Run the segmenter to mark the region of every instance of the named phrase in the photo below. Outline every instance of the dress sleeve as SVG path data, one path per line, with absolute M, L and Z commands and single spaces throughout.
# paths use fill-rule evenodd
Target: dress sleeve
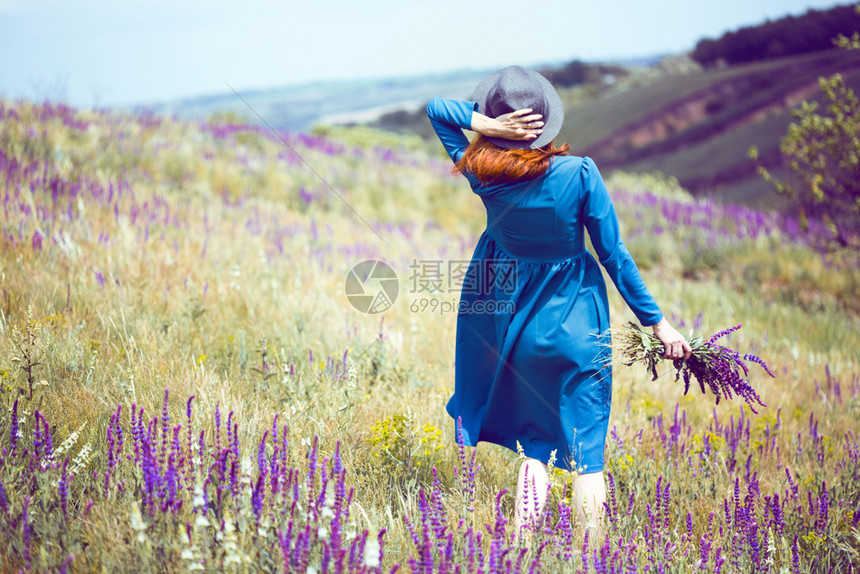
M 448 154 L 455 163 L 461 158 L 469 142 L 461 129 L 470 129 L 472 112 L 478 110 L 477 102 L 452 100 L 435 97 L 430 102 L 427 107 L 428 116 L 432 126 Z
M 632 257 L 621 239 L 616 211 L 597 167 L 590 158 L 585 157 L 581 167 L 584 198 L 583 205 L 583 221 L 602 265 L 606 270 L 620 293 L 639 321 L 646 326 L 654 325 L 663 318 L 663 314 L 645 285 L 640 273 Z

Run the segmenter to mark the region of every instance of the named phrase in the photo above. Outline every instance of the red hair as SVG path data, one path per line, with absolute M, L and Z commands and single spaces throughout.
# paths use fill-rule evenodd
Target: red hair
M 467 148 L 463 156 L 455 165 L 452 172 L 457 174 L 467 172 L 472 174 L 484 185 L 498 184 L 512 182 L 523 179 L 533 179 L 541 176 L 547 171 L 552 157 L 567 155 L 569 144 L 564 144 L 556 149 L 553 142 L 539 149 L 507 149 L 496 146 L 481 135 L 477 135 Z

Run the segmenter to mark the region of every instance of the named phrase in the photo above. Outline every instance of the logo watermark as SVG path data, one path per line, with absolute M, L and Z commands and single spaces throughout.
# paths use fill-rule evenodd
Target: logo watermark
M 501 260 L 490 259 L 473 262 L 469 260 L 413 259 L 409 266 L 409 292 L 415 294 L 431 294 L 436 295 L 444 293 L 483 294 L 489 295 L 498 293 L 508 295 L 516 291 L 516 260 L 507 259 Z
M 419 297 L 412 300 L 409 306 L 410 312 L 419 313 L 425 312 L 443 314 L 455 312 L 459 314 L 494 314 L 498 313 L 507 314 L 513 313 L 515 309 L 515 303 L 510 300 L 480 300 L 472 302 L 461 300 L 459 302 L 455 299 L 444 299 L 436 297 Z
M 517 281 L 517 260 L 506 259 L 468 260 L 412 259 L 408 267 L 406 291 L 413 296 L 409 304 L 409 310 L 414 313 L 440 313 L 479 314 L 514 313 L 515 303 L 507 297 L 516 291 Z M 354 308 L 363 313 L 374 314 L 385 312 L 392 307 L 400 291 L 398 276 L 390 265 L 380 260 L 365 260 L 353 266 L 345 279 L 345 294 Z M 468 297 L 458 300 L 454 294 L 475 295 L 479 298 Z
M 354 308 L 363 313 L 374 314 L 382 313 L 391 307 L 399 294 L 399 282 L 395 271 L 385 262 L 377 260 L 365 260 L 352 267 L 346 277 L 344 290 L 347 298 Z

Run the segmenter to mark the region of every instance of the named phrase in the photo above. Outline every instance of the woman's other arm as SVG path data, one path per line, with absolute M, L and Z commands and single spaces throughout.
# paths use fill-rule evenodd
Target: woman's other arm
M 621 238 L 617 215 L 598 169 L 591 159 L 586 157 L 581 168 L 584 198 L 583 207 L 583 220 L 601 263 L 606 270 L 622 296 L 642 324 L 653 328 L 654 333 L 663 343 L 666 350 L 664 356 L 670 359 L 684 357 L 689 358 L 691 349 L 685 338 L 669 324 L 642 280 L 639 270 Z

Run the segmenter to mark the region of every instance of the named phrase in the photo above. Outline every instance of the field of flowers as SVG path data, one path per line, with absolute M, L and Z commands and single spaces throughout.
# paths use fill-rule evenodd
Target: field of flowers
M 570 475 L 554 470 L 552 497 L 535 535 L 523 544 L 512 528 L 517 455 L 493 446 L 457 447 L 455 423 L 443 411 L 453 385 L 455 312 L 459 283 L 447 270 L 468 259 L 484 223 L 483 207 L 439 156 L 381 146 L 370 131 L 350 141 L 283 133 L 229 122 L 190 123 L 151 116 L 77 110 L 60 105 L 0 101 L 0 533 L 0 571 L 109 571 L 456 572 L 856 572 L 860 559 L 860 269 L 854 261 L 819 254 L 794 220 L 692 198 L 663 177 L 618 175 L 609 180 L 625 239 L 656 299 L 679 330 L 699 337 L 742 323 L 726 344 L 765 358 L 777 378 L 751 371 L 751 381 L 766 405 L 755 415 L 741 400 L 715 402 L 673 379 L 671 365 L 657 365 L 657 381 L 645 368 L 615 364 L 613 412 L 606 455 L 609 496 L 604 534 L 585 537 L 570 506 Z M 367 258 L 386 261 L 399 275 L 399 296 L 384 314 L 362 314 L 351 306 L 343 287 L 350 268 Z M 613 323 L 619 325 L 634 317 L 613 294 Z

